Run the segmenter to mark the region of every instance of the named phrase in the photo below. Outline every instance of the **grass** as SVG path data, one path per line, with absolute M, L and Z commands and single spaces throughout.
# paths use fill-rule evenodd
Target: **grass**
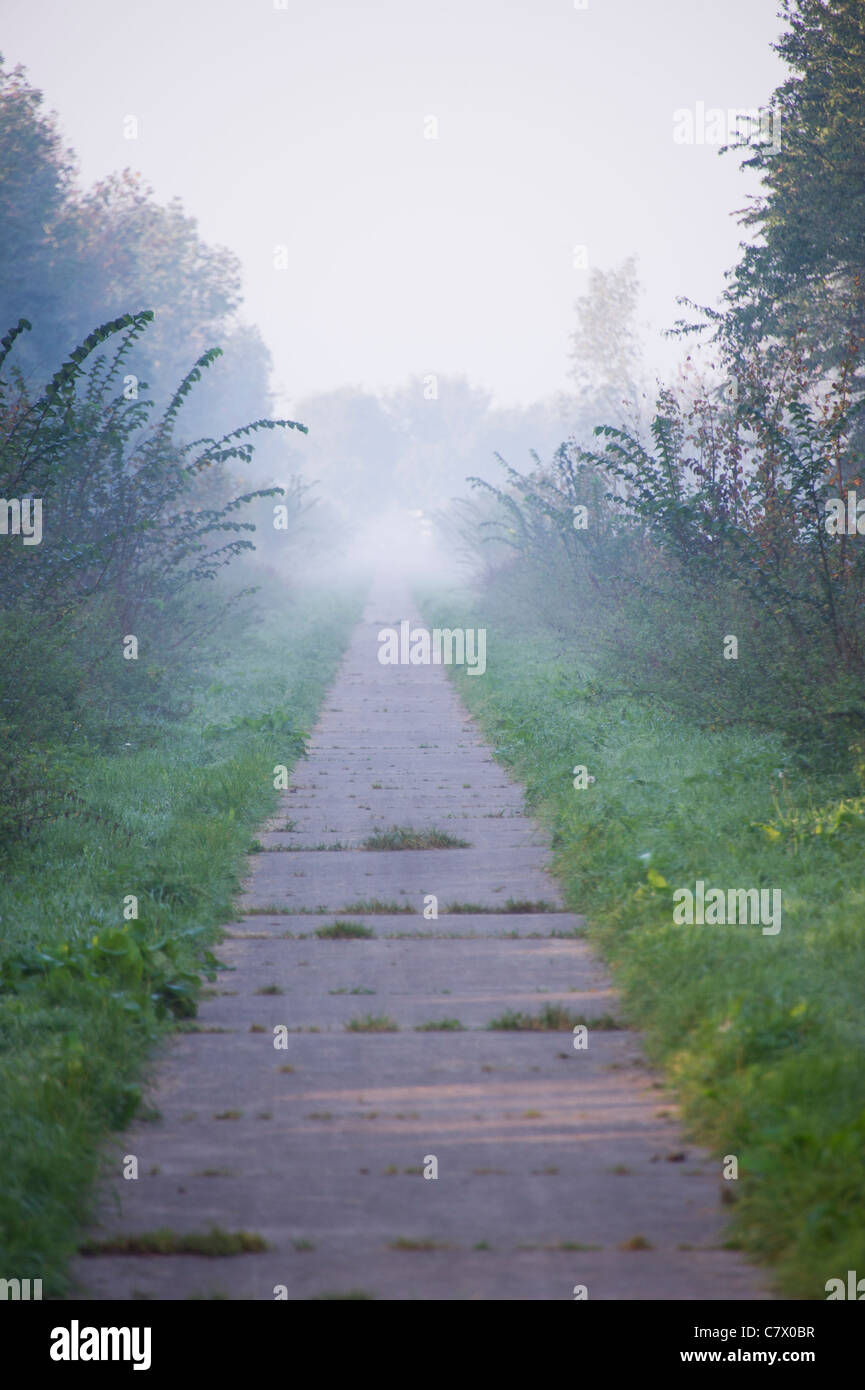
M 464 1026 L 458 1019 L 450 1018 L 427 1021 L 415 1026 L 414 1031 L 426 1032 L 441 1031 L 465 1031 Z
M 331 940 L 336 939 L 369 939 L 375 936 L 374 930 L 360 923 L 340 919 L 330 925 L 316 929 L 313 935 L 321 939 Z
M 377 832 L 364 839 L 360 849 L 367 850 L 401 851 L 406 850 L 428 850 L 471 847 L 469 842 L 433 828 L 421 829 L 394 826 L 388 831 Z
M 625 1026 L 608 1014 L 604 1014 L 589 1018 L 582 1014 L 572 1013 L 561 1005 L 547 1004 L 538 1014 L 529 1014 L 518 1011 L 507 1010 L 502 1014 L 490 1021 L 486 1026 L 489 1030 L 514 1031 L 570 1031 L 577 1025 L 601 1031 L 620 1030 Z
M 368 915 L 413 915 L 415 911 L 410 905 L 374 898 L 355 901 L 347 905 L 343 909 L 347 914 Z
M 849 1268 L 865 1269 L 865 986 L 865 798 L 861 753 L 822 767 L 775 735 L 739 725 L 702 729 L 675 712 L 618 691 L 594 675 L 578 636 L 544 625 L 537 612 L 489 589 L 481 609 L 465 594 L 447 599 L 448 622 L 487 626 L 490 659 L 482 681 L 448 670 L 506 768 L 525 785 L 528 804 L 553 837 L 556 869 L 569 909 L 586 914 L 589 938 L 612 968 L 629 1022 L 643 1030 L 650 1059 L 667 1070 L 691 1134 L 717 1156 L 738 1155 L 738 1202 L 724 1208 L 741 1249 L 772 1267 L 779 1291 L 791 1298 L 824 1299 L 826 1280 Z M 782 928 L 772 937 L 757 927 L 678 925 L 673 918 L 673 892 L 701 879 L 709 886 L 781 888 L 783 895 Z M 574 764 L 586 765 L 597 780 L 587 791 L 573 788 Z M 429 601 L 426 619 L 436 622 L 436 601 Z
M 345 1024 L 346 1031 L 357 1032 L 384 1033 L 399 1032 L 399 1026 L 394 1020 L 387 1016 L 379 1016 L 367 1015 L 361 1018 L 353 1018 Z
M 447 1250 L 452 1248 L 448 1243 L 434 1240 L 430 1238 L 422 1239 L 400 1237 L 388 1244 L 388 1248 L 397 1251 L 405 1251 L 426 1252 Z
M 179 1023 L 194 1025 L 201 971 L 213 975 L 216 963 L 207 951 L 223 924 L 235 919 L 233 908 L 252 834 L 277 807 L 272 766 L 292 760 L 280 737 L 261 720 L 237 720 L 238 713 L 286 707 L 299 727 L 311 725 L 359 608 L 357 601 L 309 595 L 262 626 L 248 628 L 234 655 L 221 651 L 212 670 L 189 673 L 188 714 L 179 721 L 161 720 L 122 754 L 85 749 L 76 752 L 75 790 L 89 814 L 43 822 L 25 841 L 6 847 L 0 880 L 0 1243 L 6 1267 L 20 1277 L 42 1277 L 46 1297 L 62 1297 L 69 1289 L 67 1262 L 75 1252 L 79 1228 L 90 1218 L 89 1196 L 98 1172 L 98 1152 L 110 1130 L 123 1129 L 139 1109 L 144 1064 L 156 1042 Z M 124 897 L 133 892 L 138 900 L 138 919 L 123 921 Z
M 554 904 L 545 900 L 522 900 L 509 898 L 502 904 L 494 906 L 467 902 L 463 903 L 457 902 L 446 904 L 442 911 L 446 914 L 522 914 L 557 913 L 563 911 Z
M 121 1255 L 151 1256 L 156 1255 L 193 1255 L 218 1257 L 267 1251 L 270 1247 L 261 1236 L 244 1231 L 228 1232 L 213 1226 L 207 1233 L 177 1233 L 166 1227 L 138 1235 L 118 1236 L 98 1241 L 88 1241 L 79 1246 L 79 1252 L 84 1256 Z

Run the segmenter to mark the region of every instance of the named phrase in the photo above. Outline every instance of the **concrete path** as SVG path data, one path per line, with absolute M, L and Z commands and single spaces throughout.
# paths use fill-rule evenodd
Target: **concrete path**
M 571 1300 L 578 1285 L 593 1299 L 751 1299 L 768 1297 L 765 1281 L 740 1255 L 722 1249 L 721 1167 L 682 1139 L 670 1100 L 644 1062 L 637 1033 L 592 1026 L 591 1019 L 619 1014 L 609 979 L 577 934 L 582 920 L 563 911 L 558 888 L 547 873 L 545 840 L 457 699 L 442 667 L 379 665 L 377 632 L 415 615 L 406 594 L 380 585 L 359 624 L 296 778 L 261 837 L 235 922 L 217 954 L 229 967 L 199 1008 L 198 1031 L 176 1035 L 160 1057 L 150 1100 L 161 1118 L 134 1126 L 116 1147 L 94 1241 L 170 1228 L 176 1234 L 244 1230 L 267 1241 L 267 1251 L 229 1256 L 106 1254 L 77 1259 L 74 1271 L 88 1297 L 299 1299 L 356 1292 L 381 1299 Z M 491 1031 L 487 1025 L 510 1010 L 533 1015 L 556 1004 L 588 1020 L 587 1048 L 576 1050 L 572 1031 Z M 468 848 L 390 851 L 361 848 L 367 836 L 395 825 L 437 829 L 470 843 Z M 373 930 L 373 939 L 325 939 L 314 932 L 345 918 Z M 138 1181 L 121 1179 L 123 1154 L 138 1158 Z M 364 1031 L 368 1018 L 390 1018 L 398 1032 Z M 438 918 L 422 915 L 429 894 L 437 898 Z M 462 1029 L 428 1030 L 451 1019 Z

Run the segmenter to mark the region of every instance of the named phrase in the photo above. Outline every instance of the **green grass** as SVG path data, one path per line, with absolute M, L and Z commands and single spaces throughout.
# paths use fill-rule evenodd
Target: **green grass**
M 19 1277 L 41 1277 L 47 1297 L 68 1292 L 67 1263 L 77 1246 L 77 1231 L 90 1215 L 88 1199 L 98 1171 L 97 1153 L 108 1131 L 125 1127 L 139 1107 L 143 1066 L 152 1046 L 167 1030 L 195 1017 L 201 969 L 214 973 L 208 946 L 235 915 L 232 906 L 252 834 L 277 805 L 272 767 L 294 762 L 301 742 L 290 729 L 311 726 L 358 610 L 358 601 L 305 595 L 303 604 L 272 606 L 279 615 L 248 631 L 191 690 L 188 716 L 148 730 L 148 746 L 133 746 L 115 755 L 77 753 L 75 791 L 88 813 L 45 822 L 31 838 L 7 849 L 0 886 L 0 1246 L 6 1266 Z M 138 897 L 138 920 L 123 920 L 124 898 Z M 285 721 L 256 711 L 288 710 Z
M 360 846 L 364 850 L 402 851 L 407 850 L 430 850 L 452 848 L 470 848 L 469 842 L 433 828 L 421 829 L 394 826 L 388 831 L 377 832 L 367 837 Z
M 380 1016 L 366 1015 L 366 1016 L 349 1020 L 345 1025 L 345 1030 L 353 1032 L 390 1033 L 399 1032 L 399 1025 L 388 1016 Z
M 428 1238 L 422 1239 L 400 1237 L 388 1243 L 388 1248 L 395 1251 L 427 1252 L 448 1250 L 452 1247 L 447 1243 Z
M 415 910 L 409 905 L 374 898 L 349 903 L 344 909 L 345 913 L 363 915 L 388 915 L 413 914 Z
M 464 1031 L 464 1026 L 458 1019 L 450 1018 L 428 1021 L 415 1026 L 414 1031 L 426 1032 L 441 1031 Z
M 375 932 L 370 928 L 362 924 L 340 919 L 330 925 L 316 929 L 313 935 L 321 939 L 368 939 L 375 937 Z
M 152 1232 L 126 1236 L 118 1236 L 99 1241 L 87 1241 L 79 1247 L 81 1255 L 96 1257 L 102 1255 L 135 1255 L 140 1256 L 189 1254 L 212 1257 L 221 1257 L 245 1253 L 257 1253 L 267 1251 L 270 1247 L 261 1236 L 244 1231 L 227 1232 L 213 1226 L 207 1233 L 177 1233 L 168 1228 L 161 1228 Z
M 442 910 L 445 914 L 521 914 L 553 913 L 562 911 L 553 904 L 545 900 L 520 900 L 509 898 L 503 904 L 494 906 L 465 902 L 466 903 L 455 902 L 447 904 Z
M 490 1021 L 486 1026 L 489 1030 L 516 1031 L 570 1031 L 576 1026 L 585 1026 L 588 1030 L 609 1031 L 622 1029 L 625 1025 L 608 1014 L 598 1015 L 593 1017 L 571 1012 L 562 1006 L 549 1004 L 536 1014 L 529 1014 L 519 1011 L 505 1010 L 503 1014 Z
M 699 728 L 659 705 L 637 700 L 597 681 L 578 641 L 489 591 L 481 603 L 463 594 L 426 603 L 426 621 L 487 627 L 489 657 L 483 680 L 449 670 L 502 762 L 525 786 L 530 807 L 552 833 L 556 866 L 569 909 L 587 914 L 590 938 L 612 967 L 629 1022 L 644 1029 L 650 1057 L 664 1066 L 682 1101 L 689 1131 L 714 1152 L 720 1176 L 724 1154 L 738 1156 L 739 1176 L 729 1213 L 733 1239 L 745 1251 L 772 1267 L 780 1291 L 794 1298 L 825 1299 L 825 1282 L 851 1268 L 865 1269 L 865 825 L 860 758 L 852 754 L 834 769 L 816 769 L 778 736 L 746 727 Z M 759 927 L 675 925 L 672 892 L 701 880 L 723 888 L 778 887 L 784 895 L 781 931 L 764 936 Z M 573 768 L 582 763 L 597 780 L 583 791 L 573 787 Z

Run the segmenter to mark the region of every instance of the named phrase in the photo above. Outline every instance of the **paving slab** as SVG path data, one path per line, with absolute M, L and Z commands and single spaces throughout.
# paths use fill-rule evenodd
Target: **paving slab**
M 383 579 L 355 632 L 295 779 L 260 832 L 237 908 L 217 954 L 225 967 L 204 991 L 197 1019 L 163 1045 L 152 1066 L 148 1113 L 108 1146 L 98 1211 L 86 1235 L 102 1249 L 74 1262 L 77 1292 L 91 1298 L 307 1299 L 347 1295 L 399 1300 L 571 1300 L 578 1285 L 593 1299 L 765 1299 L 768 1280 L 736 1252 L 725 1248 L 722 1165 L 683 1137 L 676 1105 L 646 1061 L 640 1037 L 624 1019 L 612 981 L 583 938 L 584 920 L 566 909 L 549 868 L 549 841 L 461 705 L 443 667 L 383 667 L 378 660 L 378 630 L 417 618 L 406 593 Z M 230 1255 L 116 1253 L 144 1249 L 148 1233 L 167 1229 L 178 1246 L 213 1229 L 255 1237 L 263 1249 Z M 417 850 L 364 849 L 367 836 L 393 826 L 442 831 L 469 842 L 466 847 Z M 315 934 L 346 918 L 371 935 L 335 940 Z M 137 1160 L 138 1178 L 121 1178 L 130 1155 Z

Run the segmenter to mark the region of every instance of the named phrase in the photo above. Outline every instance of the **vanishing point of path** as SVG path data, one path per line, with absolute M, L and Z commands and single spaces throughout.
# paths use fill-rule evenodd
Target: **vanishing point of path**
M 357 629 L 290 789 L 259 838 L 265 850 L 250 857 L 250 877 L 218 956 L 229 966 L 200 1006 L 199 1031 L 173 1036 L 156 1065 L 150 1100 L 161 1118 L 137 1124 L 120 1138 L 92 1237 L 101 1241 L 170 1227 L 173 1232 L 246 1231 L 264 1238 L 267 1251 L 229 1256 L 105 1254 L 78 1259 L 73 1272 L 90 1298 L 272 1298 L 279 1285 L 290 1300 L 360 1290 L 379 1299 L 571 1300 L 579 1284 L 591 1299 L 751 1299 L 768 1297 L 760 1272 L 724 1248 L 721 1166 L 683 1140 L 664 1090 L 645 1064 L 636 1032 L 592 1029 L 591 1017 L 618 1012 L 607 974 L 573 930 L 581 920 L 563 911 L 542 834 L 524 810 L 521 789 L 508 779 L 463 709 L 441 666 L 380 666 L 377 633 L 414 613 L 403 591 L 380 583 Z M 485 1025 L 508 1010 L 534 1014 L 556 1004 L 589 1019 L 588 1048 L 575 1051 L 571 1032 L 490 1031 Z M 397 852 L 360 849 L 369 834 L 396 826 L 442 829 L 471 847 Z M 312 933 L 340 918 L 362 923 L 376 933 L 372 939 L 319 939 Z M 370 1016 L 391 1018 L 397 1032 L 348 1031 L 347 1023 Z M 551 904 L 555 911 L 507 912 L 507 901 Z M 121 1179 L 123 1154 L 138 1156 L 139 1180 Z M 457 1019 L 463 1031 L 416 1031 L 421 1024 Z M 422 915 L 428 894 L 438 898 L 438 919 Z M 483 912 L 447 912 L 452 904 L 474 904 Z M 274 1047 L 274 1030 L 283 1024 L 287 1048 Z M 411 910 L 397 915 L 381 911 L 389 903 Z

